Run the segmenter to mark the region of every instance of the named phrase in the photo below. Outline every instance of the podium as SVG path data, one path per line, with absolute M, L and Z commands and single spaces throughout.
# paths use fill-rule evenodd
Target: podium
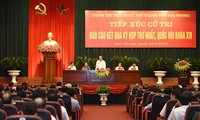
M 44 72 L 44 79 L 43 83 L 46 84 L 50 84 L 54 83 L 53 84 L 55 83 L 56 69 L 56 56 L 57 52 L 42 52 L 42 53 L 44 57 L 44 69 L 45 67 Z

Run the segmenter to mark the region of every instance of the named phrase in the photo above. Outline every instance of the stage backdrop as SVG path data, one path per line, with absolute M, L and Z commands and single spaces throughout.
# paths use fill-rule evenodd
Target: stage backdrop
M 62 76 L 62 70 L 66 68 L 67 65 L 68 67 L 69 62 L 74 60 L 74 0 L 30 0 L 29 7 L 29 27 L 28 58 L 29 62 L 28 65 L 29 69 L 28 70 L 28 76 L 31 77 L 44 76 L 44 61 L 43 56 L 42 54 L 38 52 L 38 45 L 40 44 L 47 39 L 47 35 L 49 31 L 53 33 L 53 40 L 57 41 L 58 43 L 62 48 L 61 52 L 57 54 L 57 72 L 56 76 Z M 46 8 L 46 16 L 45 14 L 41 14 L 39 13 L 45 12 L 45 6 Z M 37 4 L 39 6 L 37 10 L 36 9 Z
M 196 48 L 196 11 L 167 11 L 162 10 L 152 11 L 142 10 L 138 11 L 122 10 L 86 10 L 85 13 L 85 46 L 88 48 Z

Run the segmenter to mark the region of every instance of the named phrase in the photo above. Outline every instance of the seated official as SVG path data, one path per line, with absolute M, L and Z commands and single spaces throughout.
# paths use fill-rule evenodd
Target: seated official
M 123 68 L 121 63 L 119 63 L 117 67 L 116 66 L 115 70 L 124 70 L 124 68 Z
M 82 66 L 82 70 L 90 70 L 90 66 L 89 68 L 88 63 L 85 63 L 83 67 Z
M 139 70 L 138 66 L 135 65 L 137 64 L 133 63 L 132 66 L 130 66 L 128 70 Z
M 76 67 L 75 65 L 74 67 L 74 62 L 70 62 L 70 65 L 68 66 L 68 70 L 77 70 Z
M 96 61 L 95 70 L 106 70 L 106 62 L 104 61 L 102 56 L 99 56 L 99 60 Z

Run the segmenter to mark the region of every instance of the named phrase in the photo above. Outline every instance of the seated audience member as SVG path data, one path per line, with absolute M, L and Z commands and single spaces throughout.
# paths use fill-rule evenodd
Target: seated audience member
M 77 101 L 76 91 L 72 88 L 71 87 L 68 91 L 68 94 L 71 98 L 72 111 L 80 110 L 80 106 L 78 100 Z
M 124 68 L 123 68 L 121 63 L 119 63 L 117 67 L 116 66 L 115 70 L 124 70 Z
M 26 92 L 23 90 L 21 90 L 17 92 L 17 96 L 21 98 L 26 98 L 27 96 Z
M 70 62 L 70 65 L 68 66 L 68 70 L 77 70 L 76 67 L 75 65 L 74 67 L 74 62 Z
M 2 100 L 0 100 L 0 108 L 1 110 L 4 106 L 2 102 Z
M 40 89 L 46 90 L 46 86 L 43 84 L 41 84 L 40 87 Z
M 90 66 L 89 68 L 88 63 L 84 63 L 84 67 L 83 65 L 82 70 L 90 70 Z
M 61 85 L 63 84 L 59 81 L 57 82 L 56 83 L 56 89 L 59 91 L 61 91 L 62 87 Z
M 161 93 L 161 91 L 158 86 L 154 85 L 155 86 L 150 86 L 149 91 L 152 91 L 152 93 Z M 145 107 L 144 109 L 146 110 L 147 109 L 151 109 L 152 107 L 152 103 L 150 103 L 146 106 Z M 148 102 L 146 101 L 148 100 L 144 101 L 144 102 Z
M 3 94 L 1 98 L 2 99 L 2 103 L 5 104 L 11 104 L 12 102 L 12 94 L 8 92 L 7 92 Z
M 22 86 L 25 91 L 28 90 L 28 83 L 27 82 L 23 82 L 22 85 Z
M 130 66 L 128 70 L 139 70 L 138 66 L 136 66 L 136 63 L 133 63 L 132 66 Z
M 22 110 L 23 114 L 28 115 L 36 115 L 37 113 L 37 108 L 36 104 L 32 101 L 26 101 L 24 104 L 24 106 Z
M 1 97 L 3 93 L 2 94 L 4 87 L 2 83 L 0 83 L 0 84 L 0 97 Z
M 168 120 L 184 120 L 185 114 L 186 109 L 188 108 L 189 104 L 192 99 L 192 93 L 189 91 L 187 90 L 178 95 L 178 106 L 180 107 L 174 108 L 173 108 L 168 118 Z
M 53 101 L 57 102 L 58 100 L 58 96 L 56 92 L 57 91 L 51 91 L 47 93 L 47 100 L 49 101 Z M 61 106 L 62 116 L 62 120 L 69 120 L 69 118 L 66 108 L 63 106 Z
M 14 92 L 16 88 L 14 87 L 14 83 L 13 82 L 9 82 L 8 85 L 10 91 L 13 92 Z
M 16 92 L 22 90 L 24 90 L 22 86 L 20 85 L 16 87 Z
M 42 98 L 46 98 L 46 93 L 44 89 L 38 88 L 33 92 L 33 98 L 41 97 Z
M 143 87 L 143 89 L 149 89 L 149 85 L 148 84 L 144 84 Z
M 46 107 L 46 101 L 42 98 L 39 97 L 34 99 L 34 103 L 36 104 L 37 108 L 45 109 Z M 51 120 L 56 120 L 56 119 L 52 114 L 51 116 Z
M 172 91 L 170 96 L 171 98 L 171 100 L 179 98 L 178 97 L 179 92 L 180 93 L 179 89 L 176 89 Z M 167 104 L 165 104 L 162 109 L 160 113 L 160 117 L 161 119 L 165 119 L 166 117 L 166 109 L 167 105 L 166 107 Z
M 71 83 L 68 83 L 64 85 L 68 87 L 68 88 L 72 88 L 72 84 Z
M 165 88 L 163 92 L 165 93 L 163 94 L 171 95 L 172 89 L 168 87 L 166 88 Z

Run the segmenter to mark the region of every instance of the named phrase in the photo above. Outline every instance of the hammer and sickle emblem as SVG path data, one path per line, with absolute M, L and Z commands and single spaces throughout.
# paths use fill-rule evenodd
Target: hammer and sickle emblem
M 35 10 L 36 10 L 35 14 L 39 14 L 43 15 L 41 14 L 47 15 L 46 10 L 46 6 L 42 3 L 41 2 L 40 5 L 37 5 L 35 6 Z M 43 9 L 40 8 L 40 7 L 41 4 L 43 7 Z

